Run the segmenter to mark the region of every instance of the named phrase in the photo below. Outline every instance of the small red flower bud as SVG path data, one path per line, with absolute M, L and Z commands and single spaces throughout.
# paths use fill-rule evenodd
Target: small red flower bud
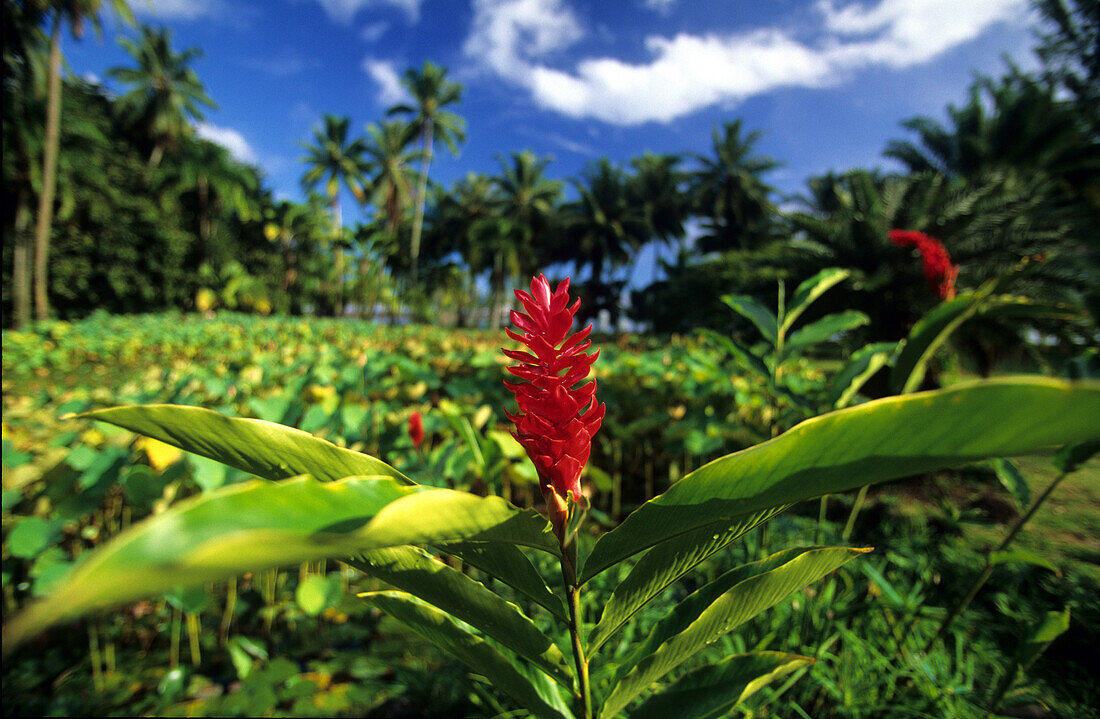
M 589 458 L 592 438 L 600 426 L 605 413 L 605 405 L 595 403 L 596 381 L 582 383 L 600 353 L 584 354 L 592 342 L 587 338 L 592 329 L 591 325 L 576 333 L 568 335 L 581 300 L 569 304 L 569 278 L 564 279 L 552 294 L 548 282 L 542 274 L 532 279 L 530 294 L 516 289 L 515 293 L 526 313 L 511 311 L 512 324 L 523 334 L 506 329 L 508 336 L 524 345 L 529 351 L 503 350 L 504 354 L 520 363 L 507 369 L 522 382 L 504 382 L 515 395 L 520 410 L 514 414 L 504 412 L 516 425 L 515 437 L 525 449 L 537 469 L 541 488 L 556 527 L 567 510 L 567 498 L 571 492 L 574 502 L 581 498 L 579 478 Z
M 416 450 L 420 448 L 425 436 L 423 421 L 420 411 L 414 411 L 409 418 L 408 425 L 408 434 Z
M 919 232 L 894 229 L 888 232 L 888 237 L 892 243 L 900 247 L 915 246 L 922 258 L 924 274 L 931 290 L 942 299 L 949 300 L 955 297 L 955 282 L 959 267 L 952 264 L 947 250 L 939 240 Z

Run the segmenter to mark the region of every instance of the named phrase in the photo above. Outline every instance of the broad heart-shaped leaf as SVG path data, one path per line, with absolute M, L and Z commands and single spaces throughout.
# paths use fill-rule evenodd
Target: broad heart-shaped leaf
M 599 538 L 580 573 L 584 582 L 613 564 L 668 539 L 726 519 L 731 526 L 762 510 L 889 480 L 992 457 L 1024 454 L 1048 447 L 1100 438 L 1100 382 L 1090 380 L 1074 382 L 1045 378 L 1002 378 L 956 385 L 946 389 L 873 401 L 806 420 L 777 438 L 711 462 L 684 477 L 663 494 L 643 504 L 618 527 Z
M 777 339 L 778 330 L 777 319 L 773 313 L 751 297 L 736 295 L 723 295 L 721 300 L 734 310 L 752 322 L 758 329 L 765 340 L 774 347 Z
M 217 461 L 265 479 L 278 480 L 307 473 L 319 480 L 333 480 L 351 476 L 390 476 L 405 484 L 414 483 L 385 462 L 365 454 L 342 448 L 298 429 L 256 419 L 232 418 L 204 408 L 174 405 L 143 405 L 117 407 L 83 413 L 76 417 L 103 421 L 158 440 L 179 448 Z
M 605 605 L 600 620 L 588 637 L 588 654 L 593 654 L 638 611 L 670 585 L 719 550 L 784 509 L 780 507 L 759 512 L 732 525 L 727 522 L 706 526 L 664 542 L 649 550 L 615 589 Z
M 637 663 L 615 686 L 600 712 L 601 717 L 615 717 L 635 698 L 690 657 L 737 626 L 775 605 L 790 594 L 816 581 L 856 556 L 871 550 L 833 547 L 786 550 L 764 560 L 728 571 L 681 601 L 664 620 L 660 621 L 634 653 Z
M 506 655 L 464 627 L 452 617 L 407 593 L 394 591 L 364 593 L 359 595 L 428 641 L 436 645 L 465 664 L 474 672 L 488 678 L 495 687 L 504 692 L 536 716 L 548 719 L 572 719 L 572 715 L 557 689 L 543 674 L 541 682 L 535 669 L 523 671 Z
M 845 279 L 851 274 L 849 270 L 837 268 L 826 268 L 799 284 L 792 296 L 782 323 L 780 330 L 785 333 L 808 306 L 829 289 Z
M 516 546 L 502 543 L 474 542 L 458 542 L 438 545 L 440 549 L 455 556 L 518 591 L 549 611 L 563 621 L 568 621 L 565 606 L 561 598 L 554 594 L 528 558 Z
M 828 340 L 837 334 L 868 324 L 870 320 L 863 312 L 851 310 L 828 315 L 792 333 L 784 346 L 784 352 L 787 356 L 805 347 L 811 346 Z
M 712 719 L 723 715 L 730 708 L 738 704 L 769 683 L 814 662 L 811 657 L 768 651 L 761 651 L 731 656 L 715 664 L 702 667 L 685 675 L 670 686 L 652 696 L 630 713 L 630 719 Z
M 425 545 L 464 540 L 504 542 L 555 551 L 558 547 L 547 521 L 531 510 L 521 510 L 496 497 L 481 497 L 458 491 L 404 485 L 392 477 L 350 477 L 330 483 L 305 477 L 276 482 L 257 480 L 213 490 L 181 503 L 130 528 L 89 556 L 49 598 L 23 612 L 4 630 L 4 652 L 8 652 L 34 632 L 93 610 L 169 591 L 176 587 L 227 578 L 249 571 L 328 558 L 343 558 L 366 550 L 410 544 Z
M 506 601 L 480 583 L 453 569 L 437 559 L 415 547 L 404 546 L 369 551 L 345 562 L 401 590 L 405 591 L 467 623 L 536 665 L 566 687 L 572 686 L 572 673 L 560 649 L 512 604 Z

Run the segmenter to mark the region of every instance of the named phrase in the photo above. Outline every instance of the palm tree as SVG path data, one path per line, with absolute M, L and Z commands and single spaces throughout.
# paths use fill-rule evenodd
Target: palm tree
M 344 279 L 343 242 L 343 233 L 339 194 L 340 186 L 344 185 L 358 198 L 365 198 L 364 181 L 369 168 L 364 156 L 367 151 L 367 144 L 362 138 L 348 139 L 349 118 L 324 115 L 324 128 L 314 130 L 314 145 L 303 145 L 307 150 L 307 156 L 302 160 L 309 166 L 302 178 L 302 184 L 307 190 L 323 184 L 331 207 L 335 236 L 335 262 L 337 275 L 336 310 L 340 316 L 343 312 L 343 283 Z
M 544 171 L 551 158 L 538 158 L 529 150 L 512 153 L 510 164 L 501 158 L 502 174 L 493 179 L 499 193 L 499 217 L 506 222 L 496 240 L 493 275 L 495 290 L 490 326 L 495 329 L 499 326 L 499 303 L 502 298 L 506 275 L 515 276 L 533 271 L 537 267 L 538 259 L 547 249 L 563 188 L 563 183 L 546 179 Z M 510 273 L 505 270 L 510 263 L 513 269 Z
M 410 150 L 409 145 L 413 135 L 411 125 L 398 121 L 367 125 L 367 135 L 364 145 L 364 153 L 369 164 L 371 178 L 367 181 L 365 197 L 374 203 L 390 232 L 396 232 L 412 200 L 412 185 L 416 178 L 412 165 L 420 156 L 420 152 Z
M 647 153 L 630 161 L 635 173 L 628 179 L 626 190 L 631 202 L 642 207 L 653 236 L 666 244 L 681 240 L 685 235 L 684 222 L 691 209 L 683 186 L 688 176 L 677 168 L 682 161 L 681 156 Z
M 82 38 L 85 20 L 90 21 L 98 33 L 99 27 L 98 16 L 103 4 L 101 0 L 40 0 L 40 4 L 51 19 L 45 129 L 43 142 L 42 183 L 35 229 L 34 256 L 34 294 L 36 319 L 46 319 L 49 313 L 48 290 L 48 266 L 49 236 L 52 224 L 57 175 L 58 150 L 60 138 L 61 108 L 61 27 L 67 21 L 75 38 Z M 132 23 L 133 17 L 126 0 L 111 0 L 112 7 L 125 22 Z
M 171 48 L 171 35 L 168 29 L 155 29 L 144 27 L 138 42 L 122 37 L 119 42 L 136 61 L 137 68 L 116 67 L 109 70 L 108 75 L 132 88 L 117 100 L 120 116 L 134 127 L 142 127 L 152 144 L 147 164 L 146 177 L 158 166 L 166 150 L 177 146 L 180 140 L 191 132 L 191 121 L 203 120 L 202 106 L 216 108 L 193 69 L 188 65 L 203 54 L 198 48 L 189 48 L 177 54 Z
M 724 124 L 721 134 L 716 128 L 713 134 L 714 157 L 694 155 L 702 167 L 691 174 L 690 192 L 698 213 L 707 218 L 712 235 L 700 239 L 699 248 L 704 252 L 719 251 L 736 247 L 745 250 L 754 248 L 773 236 L 772 222 L 777 211 L 769 197 L 776 191 L 760 179 L 763 174 L 778 167 L 779 163 L 769 157 L 753 155 L 753 147 L 761 137 L 760 131 L 754 131 L 742 138 L 742 122 L 738 120 Z
M 443 109 L 460 101 L 463 89 L 461 85 L 446 80 L 447 70 L 426 60 L 421 70 L 410 68 L 405 72 L 402 83 L 413 97 L 413 104 L 399 104 L 389 109 L 387 114 L 403 114 L 411 116 L 411 124 L 420 137 L 423 155 L 416 199 L 417 203 L 410 246 L 411 276 L 414 287 L 417 282 L 418 263 L 424 214 L 427 197 L 427 181 L 435 142 L 442 141 L 454 155 L 458 154 L 457 144 L 465 140 L 465 121 L 459 116 Z
M 612 322 L 617 322 L 619 312 L 618 296 L 626 282 L 613 282 L 605 276 L 605 269 L 627 263 L 631 257 L 650 237 L 650 227 L 646 217 L 644 205 L 633 202 L 627 189 L 628 180 L 624 172 L 604 158 L 582 172 L 583 182 L 573 182 L 580 198 L 565 207 L 564 230 L 566 256 L 556 258 L 560 260 L 572 259 L 578 270 L 582 264 L 587 264 L 591 271 L 584 288 L 581 322 L 604 309 L 610 310 Z

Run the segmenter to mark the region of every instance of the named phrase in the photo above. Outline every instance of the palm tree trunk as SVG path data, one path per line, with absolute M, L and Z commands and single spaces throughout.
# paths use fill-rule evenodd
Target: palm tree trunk
M 334 312 L 337 317 L 342 317 L 344 310 L 343 300 L 344 278 L 342 237 L 343 233 L 341 208 L 338 193 L 331 197 L 331 204 L 335 228 L 335 240 L 334 257 L 336 273 L 336 282 L 334 302 Z
M 410 249 L 411 259 L 411 276 L 413 287 L 417 287 L 418 275 L 418 261 L 426 199 L 427 184 L 429 169 L 432 157 L 433 139 L 433 126 L 431 118 L 426 118 L 422 141 L 424 153 L 418 185 L 417 198 L 417 205 L 412 232 Z
M 48 261 L 49 243 L 56 188 L 61 108 L 61 12 L 58 8 L 54 13 L 53 27 L 51 32 L 48 81 L 48 95 L 43 157 L 42 190 L 39 200 L 34 243 L 34 287 L 35 315 L 38 320 L 45 320 L 49 314 L 48 289 Z
M 21 183 L 17 200 L 13 231 L 14 235 L 12 282 L 13 288 L 14 327 L 18 329 L 30 322 L 32 311 L 31 289 L 32 283 L 32 269 L 30 262 L 32 252 L 31 239 L 28 234 L 30 212 L 28 206 L 30 199 L 27 184 Z

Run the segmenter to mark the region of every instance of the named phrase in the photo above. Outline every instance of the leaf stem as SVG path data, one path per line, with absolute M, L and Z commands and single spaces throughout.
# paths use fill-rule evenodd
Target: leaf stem
M 576 569 L 577 557 L 577 543 L 567 539 L 562 545 L 562 559 L 561 563 L 562 573 L 568 597 L 569 619 L 568 625 L 578 680 L 578 701 L 583 719 L 591 719 L 592 715 L 588 661 L 585 655 L 582 637 L 582 614 L 580 600 L 580 587 L 577 581 Z

